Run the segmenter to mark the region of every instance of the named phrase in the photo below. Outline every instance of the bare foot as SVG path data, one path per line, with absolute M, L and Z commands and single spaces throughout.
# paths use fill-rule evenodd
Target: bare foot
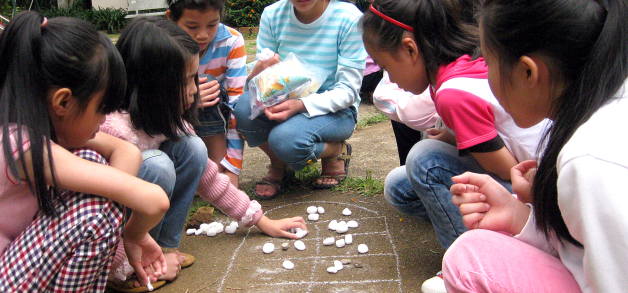
M 276 167 L 271 165 L 266 176 L 263 179 L 270 182 L 277 182 L 280 186 L 285 174 L 285 167 Z M 274 194 L 280 190 L 276 189 L 272 185 L 264 184 L 256 184 L 255 191 L 258 196 L 272 196 Z
M 345 173 L 344 160 L 321 160 L 322 170 L 321 174 L 341 174 Z M 321 185 L 335 185 L 340 183 L 339 181 L 333 178 L 319 178 L 316 180 L 316 184 Z

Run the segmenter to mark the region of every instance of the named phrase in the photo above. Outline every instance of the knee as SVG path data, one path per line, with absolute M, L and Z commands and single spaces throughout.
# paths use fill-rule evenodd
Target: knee
M 311 144 L 309 144 L 304 140 L 299 138 L 299 134 L 291 131 L 289 132 L 283 131 L 281 125 L 280 125 L 271 131 L 268 137 L 268 142 L 271 149 L 283 162 L 290 163 L 300 163 L 304 160 L 309 159 L 312 152 L 311 148 Z
M 401 203 L 400 197 L 406 192 L 401 190 L 404 185 L 403 183 L 407 181 L 408 179 L 404 165 L 396 168 L 389 172 L 385 180 L 384 192 L 384 196 L 387 202 L 394 205 L 399 204 Z
M 189 159 L 190 162 L 198 166 L 198 168 L 205 168 L 207 163 L 208 157 L 208 153 L 207 148 L 204 142 L 197 136 L 189 136 L 185 138 L 185 145 L 186 155 Z
M 142 152 L 143 160 L 138 177 L 144 180 L 158 185 L 169 195 L 171 195 L 176 181 L 176 172 L 173 161 L 164 153 L 158 150 L 151 150 Z M 206 155 L 204 159 L 207 159 Z
M 239 98 L 234 108 L 233 114 L 236 120 L 236 128 L 239 132 L 241 129 L 247 129 L 249 124 L 251 120 L 248 118 L 251 114 L 249 98 L 248 92 L 244 92 Z

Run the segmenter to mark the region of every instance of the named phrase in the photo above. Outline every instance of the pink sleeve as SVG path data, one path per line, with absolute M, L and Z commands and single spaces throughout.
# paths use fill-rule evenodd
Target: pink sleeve
M 495 126 L 495 120 L 493 110 L 489 102 L 469 92 L 458 89 L 448 88 L 437 91 L 436 98 L 436 108 L 446 126 L 453 130 L 456 136 L 457 144 L 458 149 L 465 149 L 493 139 L 498 135 Z
M 200 196 L 209 202 L 228 216 L 239 221 L 241 225 L 248 227 L 255 225 L 262 215 L 261 205 L 256 201 L 251 201 L 246 193 L 236 188 L 231 184 L 227 175 L 218 172 L 217 166 L 212 160 L 208 160 L 206 169 L 199 183 L 197 190 Z
M 439 117 L 436 111 L 433 100 L 430 95 L 429 88 L 421 94 L 416 95 L 399 88 L 396 83 L 391 83 L 386 73 L 373 93 L 373 104 L 390 119 L 396 121 L 403 123 L 409 127 L 419 131 L 423 131 L 433 127 Z

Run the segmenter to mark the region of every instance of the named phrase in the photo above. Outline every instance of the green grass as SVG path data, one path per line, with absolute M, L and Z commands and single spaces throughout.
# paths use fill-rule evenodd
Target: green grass
M 349 192 L 354 193 L 365 196 L 378 196 L 383 195 L 384 189 L 384 182 L 381 180 L 373 179 L 371 174 L 371 170 L 366 172 L 366 177 L 349 177 L 338 186 L 333 189 L 335 190 L 345 192 Z
M 358 122 L 356 126 L 356 130 L 362 129 L 368 126 L 389 120 L 387 116 L 382 113 L 377 113 L 373 114 L 370 114 L 362 116 L 359 117 Z
M 256 50 L 257 50 L 256 46 L 256 42 L 251 42 L 247 44 L 246 43 L 245 47 L 247 54 L 256 54 Z
M 212 206 L 210 203 L 196 195 L 194 199 L 188 212 L 187 219 L 189 219 L 192 215 L 196 213 L 199 208 L 206 206 Z M 214 215 L 216 215 L 219 209 L 215 209 L 214 211 Z

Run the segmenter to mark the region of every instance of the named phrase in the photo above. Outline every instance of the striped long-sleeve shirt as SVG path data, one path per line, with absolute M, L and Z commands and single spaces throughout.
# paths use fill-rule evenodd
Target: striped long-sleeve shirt
M 268 48 L 279 54 L 282 60 L 291 52 L 304 59 L 310 64 L 332 71 L 317 93 L 301 99 L 307 110 L 306 116 L 314 116 L 323 115 L 353 106 L 358 108 L 360 100 L 359 92 L 361 85 L 367 55 L 364 46 L 361 34 L 357 27 L 358 21 L 362 14 L 353 4 L 335 0 L 331 0 L 323 15 L 313 22 L 308 24 L 301 23 L 296 17 L 292 3 L 288 0 L 281 0 L 263 9 L 257 43 L 258 53 L 264 48 Z
M 242 93 L 247 74 L 246 63 L 247 54 L 245 48 L 245 43 L 241 34 L 235 30 L 221 23 L 214 39 L 210 44 L 205 54 L 201 56 L 198 73 L 201 74 L 210 74 L 216 78 L 222 87 L 226 89 L 229 96 L 229 103 L 233 106 Z M 243 141 L 238 134 L 235 128 L 235 120 L 232 115 L 227 133 L 227 154 L 220 164 L 238 176 L 242 170 L 243 150 L 244 145 Z

